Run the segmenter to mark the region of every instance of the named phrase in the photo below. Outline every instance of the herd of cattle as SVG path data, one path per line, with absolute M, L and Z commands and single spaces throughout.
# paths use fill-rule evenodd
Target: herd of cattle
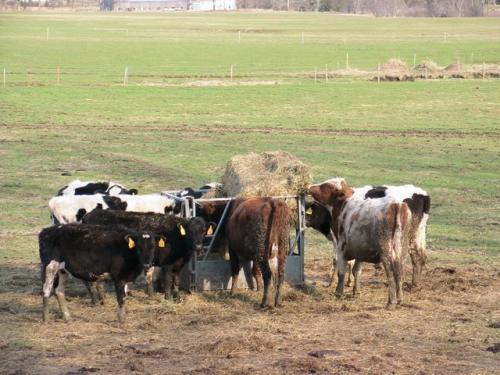
M 49 316 L 49 298 L 54 290 L 64 321 L 71 319 L 64 296 L 68 273 L 82 280 L 88 288 L 93 303 L 104 302 L 104 280 L 113 280 L 118 306 L 118 321 L 124 322 L 127 285 L 144 272 L 146 277 L 146 290 L 149 295 L 154 293 L 155 285 L 169 299 L 179 299 L 180 272 L 192 257 L 203 254 L 205 238 L 212 236 L 217 226 L 226 239 L 230 257 L 232 280 L 231 292 L 235 291 L 241 267 L 251 262 L 258 291 L 264 281 L 262 307 L 281 305 L 281 291 L 289 248 L 291 213 L 285 201 L 275 198 L 238 198 L 230 201 L 206 200 L 196 203 L 197 216 L 187 219 L 181 216 L 183 200 L 187 195 L 199 199 L 205 192 L 217 187 L 217 183 L 207 184 L 197 191 L 187 188 L 173 197 L 157 194 L 139 195 L 137 191 L 112 182 L 84 182 L 77 180 L 62 188 L 48 203 L 54 225 L 42 230 L 39 235 L 39 243 L 43 288 L 43 318 L 45 323 Z M 381 263 L 386 273 L 389 286 L 388 306 L 402 302 L 403 265 L 408 251 L 413 265 L 412 285 L 417 285 L 426 260 L 425 247 L 426 227 L 430 205 L 429 195 L 423 190 L 412 185 L 398 186 L 368 186 L 352 189 L 343 178 L 335 178 L 309 187 L 309 193 L 314 200 L 306 204 L 306 225 L 318 230 L 334 243 L 338 280 L 336 295 L 342 297 L 346 272 L 351 264 L 354 280 L 354 294 L 358 294 L 362 262 Z M 274 300 L 270 302 L 269 291 L 272 280 L 275 286 Z M 226 220 L 220 220 L 226 210 Z M 160 279 L 155 283 L 160 268 Z

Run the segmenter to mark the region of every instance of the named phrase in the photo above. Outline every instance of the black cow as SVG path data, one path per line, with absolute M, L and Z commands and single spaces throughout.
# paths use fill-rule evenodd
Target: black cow
M 197 217 L 189 219 L 185 219 L 177 216 L 156 214 L 107 210 L 95 210 L 84 216 L 83 223 L 89 223 L 107 225 L 113 225 L 120 224 L 141 231 L 148 231 L 160 235 L 164 238 L 164 242 L 160 243 L 154 259 L 153 266 L 162 267 L 163 279 L 165 283 L 165 298 L 169 299 L 172 291 L 174 300 L 178 298 L 180 272 L 186 263 L 188 263 L 194 253 L 201 255 L 203 251 L 203 241 L 206 234 L 211 235 L 214 230 L 215 224 L 211 223 L 207 224 L 202 218 Z M 150 296 L 153 292 L 153 268 L 146 273 L 147 292 Z
M 43 320 L 47 323 L 49 312 L 49 298 L 54 287 L 64 321 L 68 321 L 70 316 L 65 299 L 65 286 L 67 281 L 68 273 L 79 279 L 89 282 L 93 282 L 110 278 L 114 282 L 118 306 L 118 321 L 125 322 L 125 283 L 134 281 L 143 270 L 150 268 L 154 260 L 156 246 L 162 244 L 166 239 L 161 236 L 155 236 L 147 232 L 138 232 L 122 226 L 104 226 L 85 224 L 69 224 L 50 227 L 42 230 L 39 235 L 39 249 L 42 271 L 43 293 Z

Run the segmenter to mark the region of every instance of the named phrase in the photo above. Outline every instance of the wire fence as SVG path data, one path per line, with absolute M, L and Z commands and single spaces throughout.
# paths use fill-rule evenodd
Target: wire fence
M 75 68 L 58 66 L 51 68 L 24 68 L 10 69 L 6 67 L 0 69 L 0 83 L 3 88 L 21 86 L 150 86 L 169 86 L 190 85 L 199 86 L 240 84 L 276 84 L 304 80 L 319 83 L 341 78 L 379 80 L 395 80 L 438 79 L 450 78 L 473 79 L 500 78 L 500 65 L 483 63 L 470 65 L 453 64 L 445 68 L 441 67 L 410 64 L 405 70 L 392 69 L 379 65 L 373 69 L 363 70 L 354 68 L 348 63 L 348 56 L 345 62 L 334 64 L 325 64 L 307 67 L 297 66 L 274 68 L 253 68 L 248 66 L 242 67 L 234 64 L 217 66 L 208 68 L 199 66 L 183 67 L 168 66 L 137 69 L 133 67 L 122 67 L 90 69 Z

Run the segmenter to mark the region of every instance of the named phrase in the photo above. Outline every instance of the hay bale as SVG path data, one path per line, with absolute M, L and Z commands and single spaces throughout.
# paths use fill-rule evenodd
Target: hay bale
M 280 151 L 275 152 L 253 153 L 245 155 L 239 155 L 234 157 L 227 163 L 225 172 L 222 181 L 224 195 L 231 197 L 256 197 L 290 195 L 294 195 L 306 192 L 308 187 L 312 181 L 312 177 L 310 168 L 292 155 L 286 152 Z
M 406 63 L 403 61 L 399 59 L 392 58 L 382 65 L 382 70 L 387 71 L 396 71 L 405 72 L 409 70 Z
M 383 81 L 413 81 L 414 78 L 408 67 L 405 62 L 399 59 L 392 58 L 385 63 L 381 66 L 381 73 L 380 79 Z M 375 77 L 374 80 L 379 78 Z
M 420 71 L 426 71 L 430 74 L 438 72 L 440 69 L 440 68 L 434 61 L 430 60 L 425 60 L 415 67 L 415 70 Z

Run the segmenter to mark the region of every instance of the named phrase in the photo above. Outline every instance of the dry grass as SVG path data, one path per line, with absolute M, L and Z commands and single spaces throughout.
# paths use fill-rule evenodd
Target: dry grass
M 110 291 L 106 306 L 92 307 L 80 282 L 72 280 L 69 286 L 69 306 L 74 320 L 66 325 L 59 317 L 55 299 L 51 300 L 52 321 L 46 325 L 41 324 L 41 299 L 39 293 L 38 268 L 36 264 L 8 264 L 2 266 L 0 300 L 0 363 L 3 373 L 11 374 L 52 373 L 189 373 L 222 374 L 337 373 L 341 374 L 362 373 L 376 374 L 393 372 L 399 374 L 429 373 L 444 374 L 466 373 L 471 374 L 492 374 L 498 369 L 498 355 L 491 351 L 500 341 L 498 326 L 500 319 L 500 285 L 498 267 L 487 268 L 476 265 L 430 264 L 421 289 L 406 294 L 406 305 L 394 310 L 385 310 L 386 290 L 384 277 L 374 272 L 373 267 L 366 265 L 363 277 L 362 295 L 358 300 L 348 296 L 342 300 L 334 299 L 331 290 L 326 288 L 329 260 L 308 260 L 306 267 L 308 286 L 298 289 L 285 286 L 283 308 L 262 311 L 258 306 L 260 292 L 242 290 L 232 297 L 225 291 L 186 295 L 183 304 L 164 302 L 159 294 L 150 300 L 143 293 L 140 281 L 127 303 L 128 321 L 124 327 L 116 323 L 114 294 Z

